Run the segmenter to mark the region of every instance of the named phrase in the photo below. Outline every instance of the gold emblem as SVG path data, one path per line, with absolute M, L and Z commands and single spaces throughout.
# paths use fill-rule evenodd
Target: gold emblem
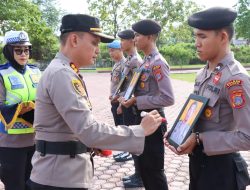
M 212 109 L 213 108 L 209 107 L 205 109 L 205 117 L 207 118 L 211 118 L 212 114 Z
M 83 96 L 87 96 L 86 92 L 80 80 L 74 79 L 72 80 L 72 84 L 75 90 L 79 95 Z

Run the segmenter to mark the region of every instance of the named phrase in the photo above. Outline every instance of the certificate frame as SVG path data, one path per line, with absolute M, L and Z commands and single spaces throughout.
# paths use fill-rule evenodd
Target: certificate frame
M 198 95 L 194 94 L 190 94 L 184 105 L 181 110 L 176 120 L 175 121 L 173 126 L 168 134 L 167 139 L 167 140 L 170 144 L 176 148 L 185 142 L 186 140 L 190 135 L 200 116 L 203 112 L 209 100 L 208 98 Z
M 134 91 L 138 81 L 141 75 L 142 71 L 142 69 L 137 69 L 134 73 L 130 82 L 123 97 L 124 97 L 125 100 L 131 99 L 130 98 L 132 95 Z
M 120 91 L 123 86 L 124 83 L 126 79 L 126 75 L 123 75 L 120 80 L 118 84 L 114 94 L 113 93 L 112 99 L 114 99 Z

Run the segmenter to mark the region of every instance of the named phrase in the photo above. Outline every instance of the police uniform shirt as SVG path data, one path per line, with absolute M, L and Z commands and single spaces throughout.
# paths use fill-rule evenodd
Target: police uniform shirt
M 36 129 L 36 139 L 56 142 L 60 141 L 62 142 L 66 141 L 79 140 L 87 146 L 95 148 L 117 150 L 124 150 L 138 154 L 142 153 L 144 146 L 144 131 L 142 127 L 138 126 L 132 126 L 129 128 L 125 126 L 119 126 L 115 127 L 97 122 L 94 117 L 90 109 L 89 101 L 84 86 L 84 82 L 79 76 L 70 66 L 70 60 L 59 52 L 46 69 L 43 74 L 38 85 L 37 94 L 34 125 Z M 74 159 L 67 155 L 60 155 L 46 154 L 43 158 L 37 150 L 32 158 L 33 169 L 31 175 L 31 180 L 37 183 L 51 186 L 77 188 L 90 188 L 93 176 L 93 169 L 89 153 L 78 154 Z
M 124 57 L 118 62 L 116 62 L 112 69 L 111 76 L 111 81 L 110 92 L 110 96 L 112 96 L 115 92 L 119 83 L 120 80 L 122 76 L 122 72 L 123 72 L 126 60 L 126 58 Z
M 123 72 L 124 76 L 126 76 L 126 80 L 123 88 L 121 89 L 120 96 L 123 96 L 124 95 L 129 84 L 133 76 L 135 69 L 136 69 L 142 64 L 142 60 L 140 56 L 137 52 L 134 52 L 134 54 L 130 55 L 127 57 L 127 61 L 125 62 L 125 66 Z
M 29 134 L 11 135 L 3 133 L 0 133 L 0 147 L 8 147 L 17 148 L 33 146 L 34 144 L 34 134 Z M 4 103 L 6 99 L 6 88 L 5 88 L 3 80 L 1 76 L 0 77 L 0 105 L 4 105 Z M 25 66 L 28 67 L 28 65 Z
M 199 95 L 204 96 L 210 99 L 207 107 L 198 122 L 196 128 L 197 131 L 202 132 L 204 151 L 207 155 L 214 155 L 230 153 L 240 150 L 249 150 L 250 144 L 250 129 L 249 125 L 250 121 L 250 79 L 247 72 L 239 62 L 235 60 L 232 52 L 229 52 L 220 62 L 213 72 L 209 72 L 208 65 L 198 73 L 195 83 L 194 92 Z
M 150 56 L 144 58 L 144 62 L 138 67 L 143 70 L 139 80 L 135 91 L 136 101 L 137 106 L 139 110 L 159 108 L 172 105 L 174 102 L 174 96 L 172 87 L 169 75 L 170 70 L 168 64 L 158 51 L 157 49 L 154 49 Z

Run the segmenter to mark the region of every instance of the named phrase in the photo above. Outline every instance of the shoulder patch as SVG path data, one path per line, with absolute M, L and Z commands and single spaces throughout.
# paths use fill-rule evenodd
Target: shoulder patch
M 153 72 L 154 75 L 157 81 L 160 81 L 163 77 L 161 69 L 161 66 L 159 65 L 157 65 L 152 68 Z
M 244 107 L 245 103 L 245 98 L 244 91 L 241 89 L 237 89 L 239 90 L 234 90 L 230 92 L 230 101 L 232 108 L 236 108 L 240 109 L 240 108 Z
M 80 80 L 76 79 L 72 79 L 72 84 L 74 89 L 79 95 L 83 96 L 87 96 L 86 92 Z
M 242 80 L 236 80 L 238 79 L 234 80 L 230 80 L 230 81 L 226 83 L 226 88 L 231 88 L 233 86 L 242 86 L 243 82 Z

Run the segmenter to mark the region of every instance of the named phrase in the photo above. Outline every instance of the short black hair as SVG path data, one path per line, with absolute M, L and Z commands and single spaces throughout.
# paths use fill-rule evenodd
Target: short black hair
M 229 25 L 224 27 L 220 29 L 216 30 L 218 32 L 224 30 L 225 30 L 228 35 L 229 41 L 231 41 L 233 37 L 235 32 L 233 24 L 231 24 Z
M 60 43 L 63 45 L 65 45 L 68 37 L 70 33 L 75 33 L 76 34 L 80 37 L 82 37 L 84 33 L 82 32 L 70 32 L 66 33 L 62 33 L 60 36 Z

